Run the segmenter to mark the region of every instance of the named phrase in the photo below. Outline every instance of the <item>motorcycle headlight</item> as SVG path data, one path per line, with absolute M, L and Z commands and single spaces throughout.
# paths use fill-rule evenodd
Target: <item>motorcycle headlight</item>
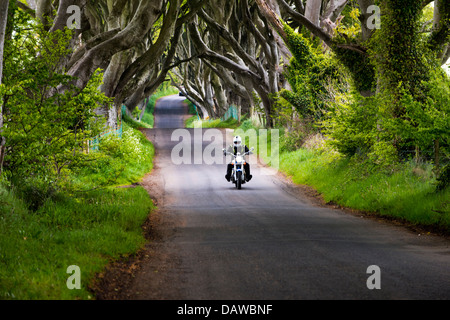
M 236 162 L 240 163 L 243 162 L 243 157 L 241 156 L 237 156 L 236 158 Z

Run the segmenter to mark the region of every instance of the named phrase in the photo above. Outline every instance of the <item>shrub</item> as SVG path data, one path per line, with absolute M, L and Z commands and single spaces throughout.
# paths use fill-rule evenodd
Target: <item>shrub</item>
M 437 178 L 437 184 L 436 189 L 437 191 L 441 191 L 447 188 L 450 184 L 450 164 L 446 164 L 442 169 L 438 177 Z

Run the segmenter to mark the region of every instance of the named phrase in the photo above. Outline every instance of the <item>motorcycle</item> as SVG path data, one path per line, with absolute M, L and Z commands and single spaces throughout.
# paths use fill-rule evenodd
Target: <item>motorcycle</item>
M 231 182 L 234 183 L 237 189 L 241 189 L 242 184 L 245 184 L 246 181 L 245 176 L 244 164 L 246 164 L 245 157 L 246 155 L 250 155 L 254 149 L 253 146 L 249 151 L 242 154 L 238 152 L 235 154 L 232 152 L 226 151 L 226 149 L 222 149 L 225 156 L 227 155 L 231 155 L 233 159 L 231 163 L 233 164 L 232 172 L 231 177 Z

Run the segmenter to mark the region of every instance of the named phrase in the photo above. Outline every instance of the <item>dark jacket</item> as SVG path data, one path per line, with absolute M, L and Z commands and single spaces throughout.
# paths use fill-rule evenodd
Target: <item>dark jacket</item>
M 246 145 L 242 145 L 239 147 L 233 147 L 235 146 L 230 145 L 228 149 L 229 152 L 233 152 L 236 156 L 237 152 L 240 152 L 242 156 L 243 152 L 244 153 L 249 151 L 249 149 Z

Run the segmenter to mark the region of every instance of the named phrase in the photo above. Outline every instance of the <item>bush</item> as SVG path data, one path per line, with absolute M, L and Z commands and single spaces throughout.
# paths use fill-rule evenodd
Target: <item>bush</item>
M 351 157 L 356 154 L 360 155 L 369 153 L 374 143 L 374 135 L 377 131 L 377 120 L 378 118 L 377 109 L 379 102 L 375 97 L 365 98 L 355 93 L 356 99 L 349 103 L 344 98 L 342 102 L 338 100 L 332 110 L 328 115 L 328 119 L 322 123 L 324 128 L 325 135 L 330 138 L 328 143 L 337 150 L 344 155 Z
M 450 184 L 450 164 L 446 164 L 442 169 L 438 177 L 437 178 L 437 182 L 436 189 L 437 191 L 441 191 L 447 188 Z
M 91 161 L 87 161 L 85 166 L 74 171 L 75 189 L 83 189 L 96 188 L 101 186 L 127 184 L 134 182 L 151 170 L 154 151 L 154 147 L 141 132 L 124 123 L 123 126 L 123 134 L 121 138 L 113 134 L 105 137 L 99 142 L 99 151 L 94 151 L 89 154 Z
M 246 119 L 248 120 L 244 120 L 239 127 L 239 129 L 243 130 L 244 132 L 250 129 L 254 129 L 257 130 L 258 128 L 258 127 L 254 125 L 252 120 L 250 119 Z
M 283 152 L 288 151 L 286 152 L 291 152 L 296 150 L 300 148 L 302 145 L 304 141 L 305 137 L 304 133 L 299 130 L 293 130 L 290 132 L 285 132 L 285 134 L 280 137 L 280 151 Z
M 20 198 L 24 200 L 28 207 L 29 211 L 36 211 L 49 199 L 54 195 L 57 190 L 55 189 L 54 185 L 40 179 L 36 178 L 28 178 L 28 179 L 17 181 L 13 183 L 15 192 Z

